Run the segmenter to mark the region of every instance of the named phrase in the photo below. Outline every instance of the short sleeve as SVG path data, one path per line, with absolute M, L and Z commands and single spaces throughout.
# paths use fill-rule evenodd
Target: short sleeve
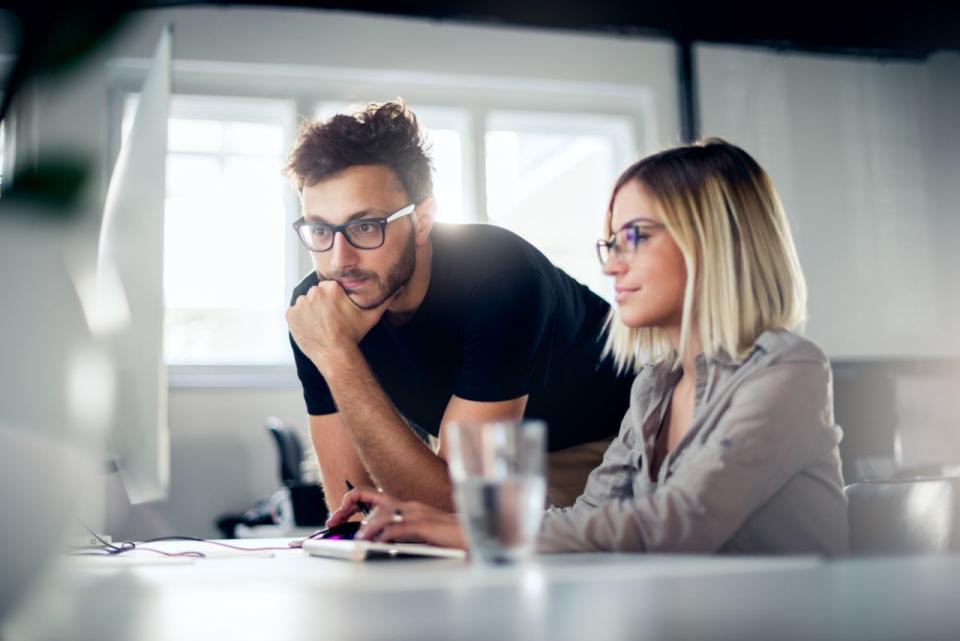
M 328 387 L 322 375 L 313 363 L 299 348 L 292 335 L 288 334 L 294 358 L 298 376 L 302 385 L 304 398 L 308 414 L 314 416 L 336 413 L 337 409 Z M 312 286 L 316 285 L 319 281 L 317 274 L 312 271 L 305 275 L 298 285 L 293 290 L 289 304 L 292 307 L 300 296 L 306 294 Z
M 549 359 L 547 339 L 551 321 L 552 297 L 547 280 L 538 276 L 537 270 L 504 271 L 488 278 L 475 289 L 467 305 L 464 327 L 463 362 L 454 390 L 456 396 L 469 400 L 491 402 L 513 399 L 528 394 L 543 382 L 545 366 Z
M 291 334 L 289 338 L 292 349 L 298 376 L 302 385 L 304 398 L 308 414 L 314 416 L 332 414 L 338 411 L 326 382 L 322 375 L 313 363 L 300 349 Z

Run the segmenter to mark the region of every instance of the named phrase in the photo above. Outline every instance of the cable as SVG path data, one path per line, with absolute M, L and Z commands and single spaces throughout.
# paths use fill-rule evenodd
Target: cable
M 106 556 L 118 555 L 135 550 L 141 550 L 151 552 L 169 557 L 179 557 L 206 558 L 207 555 L 199 551 L 168 552 L 143 546 L 142 544 L 146 544 L 165 541 L 192 541 L 205 544 L 218 546 L 240 551 L 258 552 L 267 551 L 282 551 L 292 549 L 288 547 L 251 547 L 239 546 L 202 538 L 185 536 L 173 536 L 154 538 L 138 542 L 126 541 L 116 545 L 106 540 L 81 521 L 81 524 L 95 539 L 101 543 L 104 549 L 100 552 L 98 548 L 91 546 L 75 550 L 72 554 L 79 555 Z
M 195 537 L 183 536 L 171 536 L 167 537 L 163 537 L 142 541 L 142 543 L 150 543 L 171 540 L 178 540 L 193 541 L 203 543 L 210 545 L 214 545 L 236 550 L 245 551 L 285 551 L 290 549 L 290 547 L 271 547 L 267 546 L 259 547 L 250 547 L 234 545 L 218 541 Z

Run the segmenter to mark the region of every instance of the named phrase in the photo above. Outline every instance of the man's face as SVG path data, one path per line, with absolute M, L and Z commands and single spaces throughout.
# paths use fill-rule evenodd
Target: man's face
M 412 215 L 387 224 L 384 244 L 377 249 L 367 250 L 357 248 L 350 244 L 341 232 L 335 235 L 333 247 L 326 252 L 311 252 L 314 268 L 321 279 L 336 280 L 357 306 L 366 309 L 377 307 L 407 284 L 413 274 L 416 263 L 416 242 Z M 385 218 L 409 204 L 409 198 L 392 169 L 384 165 L 364 165 L 352 167 L 313 186 L 304 186 L 301 195 L 304 217 L 308 220 L 340 225 L 352 220 Z

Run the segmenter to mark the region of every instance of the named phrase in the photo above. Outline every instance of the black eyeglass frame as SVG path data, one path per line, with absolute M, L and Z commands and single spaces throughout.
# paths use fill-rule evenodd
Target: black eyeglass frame
M 636 241 L 628 251 L 624 252 L 619 251 L 616 247 L 616 236 L 620 233 L 627 230 L 632 230 L 637 237 L 646 230 L 657 230 L 666 227 L 661 223 L 634 223 L 628 223 L 619 229 L 606 240 L 600 239 L 595 242 L 597 256 L 601 266 L 605 266 L 609 260 L 611 256 L 616 256 L 617 259 L 623 262 L 629 261 L 635 253 L 639 245 Z M 606 251 L 606 258 L 603 256 Z
M 312 252 L 319 253 L 330 251 L 333 247 L 337 233 L 341 233 L 350 245 L 361 250 L 374 250 L 382 247 L 385 242 L 387 227 L 389 223 L 411 214 L 416 210 L 416 203 L 411 203 L 390 215 L 383 218 L 362 219 L 352 220 L 340 225 L 333 225 L 316 221 L 309 221 L 302 217 L 295 221 L 292 226 L 298 237 L 306 249 Z M 380 243 L 371 247 L 366 247 L 356 244 L 347 231 L 349 227 L 364 224 L 373 224 L 380 227 Z M 324 249 L 315 249 L 309 245 L 300 230 L 304 227 L 322 227 L 331 231 L 330 242 L 328 247 Z

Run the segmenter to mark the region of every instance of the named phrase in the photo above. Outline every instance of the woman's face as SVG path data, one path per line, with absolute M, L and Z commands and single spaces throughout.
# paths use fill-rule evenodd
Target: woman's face
M 682 322 L 683 299 L 687 275 L 682 253 L 654 210 L 654 200 L 637 180 L 633 180 L 621 187 L 613 203 L 611 228 L 616 237 L 616 247 L 603 267 L 603 273 L 615 279 L 616 302 L 620 319 L 628 326 L 633 328 L 654 327 L 679 330 Z

